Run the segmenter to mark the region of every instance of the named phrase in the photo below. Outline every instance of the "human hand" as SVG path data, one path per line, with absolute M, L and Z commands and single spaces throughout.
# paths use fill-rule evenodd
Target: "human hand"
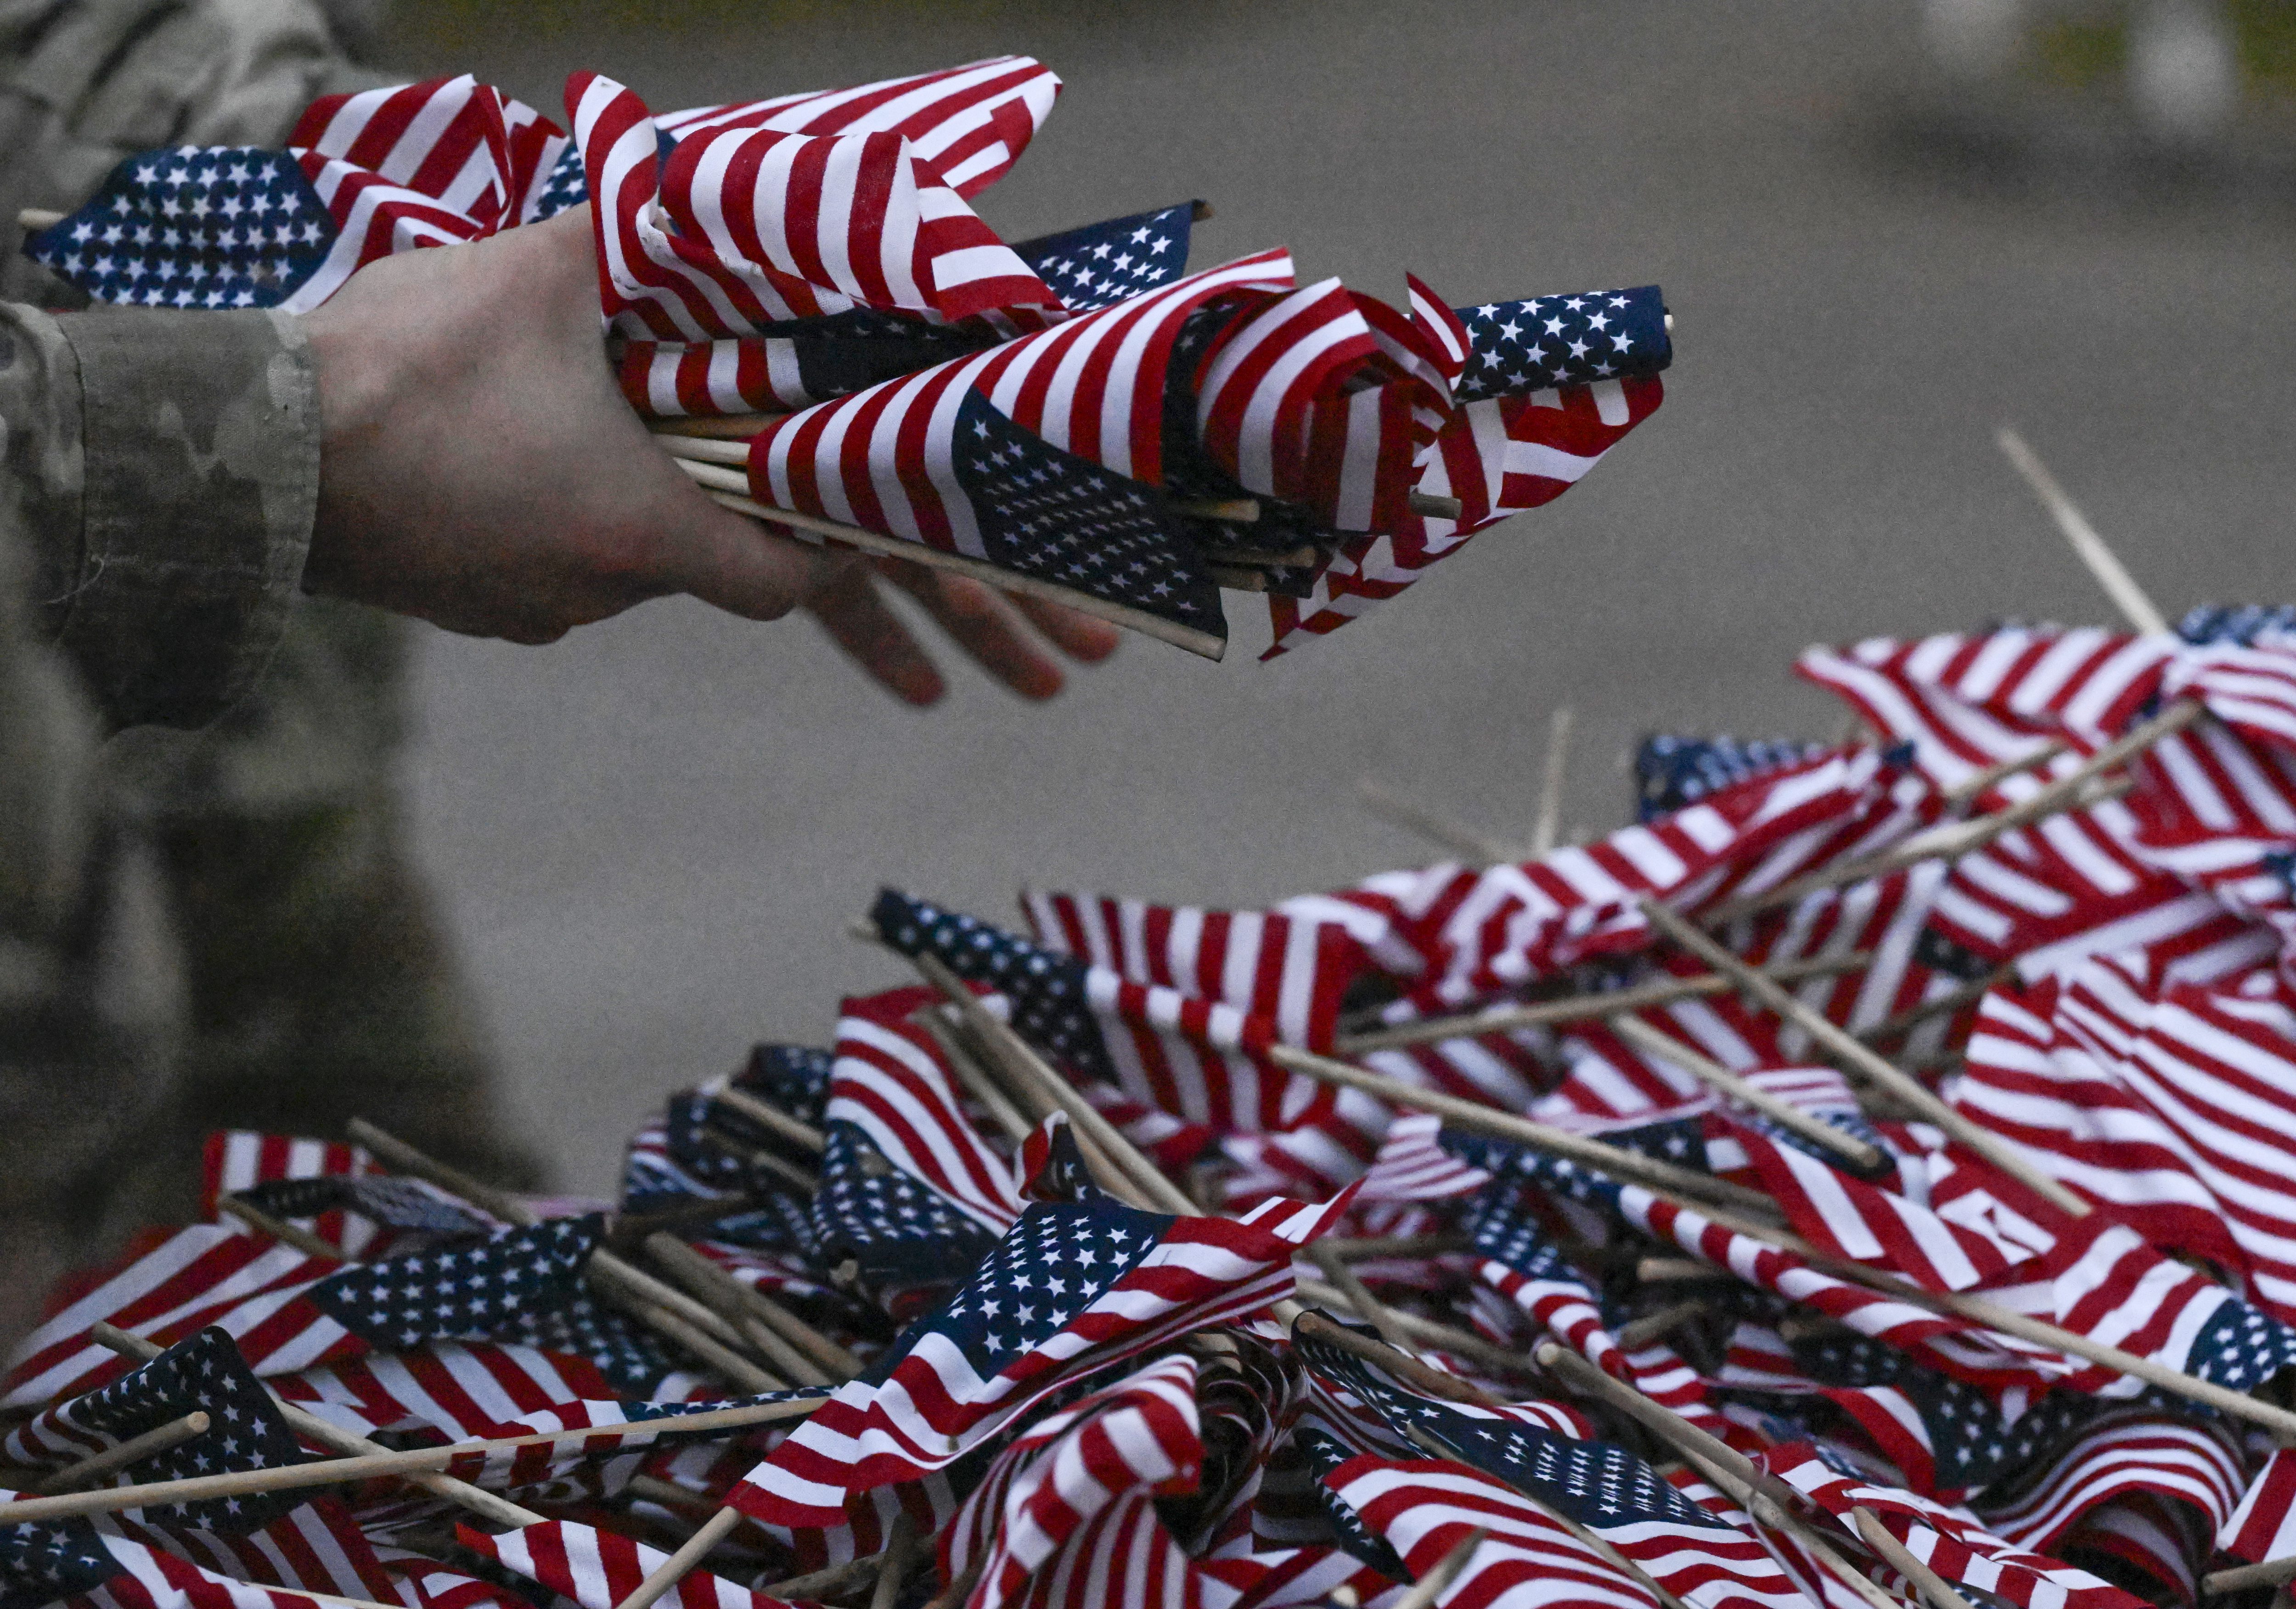
M 912 705 L 934 703 L 945 687 L 929 656 L 874 591 L 867 560 L 793 540 L 717 506 L 658 449 L 614 384 L 601 347 L 588 208 L 466 245 L 399 254 L 370 264 L 303 321 L 317 364 L 323 435 L 319 510 L 305 576 L 311 589 L 379 605 L 464 633 L 539 644 L 651 598 L 681 591 L 748 618 L 775 619 L 802 601 L 870 675 Z M 956 643 L 1024 698 L 1048 698 L 1062 685 L 1061 668 L 1024 620 L 1072 659 L 1095 661 L 1114 651 L 1116 633 L 1100 621 L 1034 600 L 1006 600 L 981 584 L 882 560 L 875 568 L 918 600 Z

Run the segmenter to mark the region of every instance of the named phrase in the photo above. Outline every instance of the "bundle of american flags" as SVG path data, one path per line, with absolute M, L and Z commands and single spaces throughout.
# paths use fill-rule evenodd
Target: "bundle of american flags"
M 786 1603 L 931 1609 L 2263 1609 L 2296 1565 L 2296 608 L 2197 610 L 2174 633 L 2025 626 L 1809 650 L 1796 672 L 1845 699 L 1857 731 L 1839 743 L 1656 737 L 1641 747 L 1630 826 L 1522 859 L 1402 870 L 1250 911 L 1035 890 L 1008 927 L 885 889 L 866 907 L 865 938 L 914 963 L 919 984 L 842 1001 L 822 1046 L 760 1045 L 735 1073 L 676 1095 L 636 1139 L 615 1199 L 534 1203 L 494 1190 L 368 1127 L 334 1142 L 234 1132 L 209 1147 L 210 1221 L 151 1231 L 119 1264 L 74 1278 L 7 1377 L 0 1584 L 7 1609 L 292 1609 L 313 1601 L 430 1609 L 767 1609 Z M 964 161 L 988 164 L 1018 136 L 984 123 Z
M 1007 244 L 971 204 L 1016 161 L 1053 106 L 1061 81 L 1034 59 L 1007 56 L 890 82 L 658 115 L 622 84 L 578 72 L 565 89 L 570 132 L 469 76 L 324 98 L 307 110 L 286 150 L 184 147 L 129 158 L 83 208 L 29 236 L 28 255 L 100 300 L 166 307 L 314 307 L 378 257 L 476 240 L 590 203 L 609 351 L 631 404 L 655 422 L 659 441 L 712 496 L 784 530 L 924 562 L 1070 604 L 1217 658 L 1226 644 L 1223 588 L 1267 595 L 1277 655 L 1398 593 L 1485 526 L 1559 496 L 1660 403 L 1670 325 L 1656 286 L 1450 306 L 1414 277 L 1400 306 L 1327 280 L 1302 286 L 1281 248 L 1189 273 L 1192 227 L 1210 211 L 1188 201 Z

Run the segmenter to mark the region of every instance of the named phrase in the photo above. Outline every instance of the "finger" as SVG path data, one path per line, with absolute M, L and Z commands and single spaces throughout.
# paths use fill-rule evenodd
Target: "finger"
M 1026 594 L 1015 593 L 1006 595 L 1031 624 L 1071 658 L 1083 663 L 1097 663 L 1111 656 L 1122 641 L 1122 631 L 1110 623 L 1078 610 Z
M 817 588 L 805 604 L 840 649 L 872 677 L 906 703 L 921 707 L 936 703 L 946 693 L 946 684 L 931 658 L 877 592 L 869 568 L 854 564 Z
M 1058 662 L 1046 653 L 1002 595 L 980 582 L 912 564 L 886 559 L 882 573 L 916 598 L 955 642 L 991 674 L 1021 696 L 1034 700 L 1050 699 L 1062 689 L 1065 679 Z
M 678 487 L 660 528 L 662 555 L 660 580 L 726 611 L 754 620 L 775 620 L 830 584 L 851 563 L 815 545 L 782 534 L 757 520 L 721 508 L 689 487 Z

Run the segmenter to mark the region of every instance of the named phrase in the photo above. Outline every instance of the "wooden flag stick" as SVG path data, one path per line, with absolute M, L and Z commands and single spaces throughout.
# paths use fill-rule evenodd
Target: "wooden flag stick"
M 724 466 L 674 457 L 678 466 L 719 505 L 760 521 L 833 539 L 862 551 L 963 575 L 1003 592 L 1029 595 L 1096 617 L 1216 661 L 1225 657 L 1226 638 L 1173 622 L 1148 612 L 1101 599 L 917 542 L 760 503 L 750 495 L 746 473 Z
M 414 1471 L 406 1475 L 407 1482 L 495 1523 L 515 1529 L 540 1522 L 544 1516 L 462 1480 L 431 1471 Z M 340 1453 L 355 1456 L 389 1453 L 391 1450 L 336 1425 L 282 1398 L 266 1384 L 287 1426 L 299 1437 Z M 102 1321 L 90 1327 L 90 1338 L 116 1352 L 142 1363 L 161 1355 L 163 1347 Z
M 1350 1064 L 1277 1044 L 1266 1051 L 1268 1058 L 1287 1068 L 1330 1083 L 1354 1088 L 1410 1109 L 1434 1113 L 1452 1126 L 1509 1141 L 1623 1179 L 1767 1215 L 1777 1211 L 1770 1198 L 1751 1188 L 1635 1153 L 1473 1101 L 1412 1085 Z
M 0 1505 L 0 1524 L 282 1491 L 349 1483 L 381 1476 L 413 1476 L 442 1470 L 457 1458 L 511 1452 L 531 1447 L 578 1443 L 590 1438 L 612 1435 L 623 1444 L 649 1442 L 662 1434 L 729 1430 L 807 1416 L 825 1398 L 764 1404 L 749 1404 L 655 1420 L 463 1442 L 446 1446 L 393 1451 L 384 1449 L 339 1458 L 38 1497 Z
M 929 1009 L 917 1012 L 914 1019 L 931 1034 L 966 1089 L 989 1113 L 991 1117 L 1015 1145 L 1025 1143 L 1037 1126 L 1030 1117 L 975 1055 L 958 1027 L 939 1010 Z M 1044 1103 L 1028 1102 L 1031 1107 Z
M 1543 857 L 1553 850 L 1559 837 L 1563 786 L 1569 744 L 1576 713 L 1570 705 L 1558 706 L 1552 713 L 1538 811 L 1529 846 L 1531 858 Z
M 2172 629 L 2161 613 L 2016 430 L 2005 425 L 1997 433 L 1997 445 L 2040 501 L 2084 566 L 2136 631 L 2146 634 L 2166 634 Z
M 777 1135 L 816 1154 L 825 1151 L 826 1137 L 822 1131 L 733 1084 L 730 1080 L 720 1079 L 702 1087 L 701 1092 L 716 1104 L 719 1104 L 747 1117 Z
M 1322 1270 L 1327 1279 L 1345 1295 L 1349 1304 L 1371 1324 L 1398 1352 L 1411 1351 L 1409 1333 L 1401 1327 L 1394 1312 L 1372 1294 L 1354 1270 L 1322 1245 L 1311 1244 L 1304 1248 L 1306 1256 Z
M 835 1565 L 767 1586 L 760 1589 L 768 1597 L 785 1602 L 808 1601 L 825 1602 L 843 1597 L 854 1588 L 875 1576 L 884 1565 L 885 1555 L 882 1552 L 855 1558 Z
M 1711 927 L 1759 912 L 1792 904 L 1813 893 L 1882 877 L 1931 859 L 1956 860 L 2007 833 L 2057 813 L 2097 802 L 2090 785 L 2151 745 L 2202 718 L 2206 712 L 2196 701 L 2180 698 L 2102 749 L 2076 770 L 2049 782 L 2005 810 L 1932 828 L 1872 857 L 1824 868 L 1770 889 L 1726 900 L 1702 914 L 1701 922 Z
M 2015 963 L 2011 961 L 1939 997 L 1917 1004 L 1866 1029 L 1857 1031 L 1856 1037 L 1871 1045 L 1904 1036 L 1922 1023 L 1939 1016 L 1950 1016 L 1976 1002 L 2015 974 Z
M 745 443 L 768 425 L 788 415 L 781 413 L 749 413 L 745 414 L 679 416 L 652 416 L 646 419 L 647 427 L 657 437 L 734 440 Z
M 2296 1553 L 2259 1564 L 2241 1565 L 2212 1573 L 2203 1578 L 2202 1584 L 2203 1596 L 2211 1597 L 2227 1596 L 2265 1586 L 2282 1586 L 2296 1580 Z
M 1422 1347 L 1454 1352 L 1491 1369 L 1516 1375 L 1529 1373 L 1525 1359 L 1481 1337 L 1404 1310 L 1390 1308 L 1396 1323 Z M 1352 1305 L 1339 1288 L 1318 1280 L 1301 1278 L 1296 1282 L 1300 1297 L 1327 1306 L 1348 1307 Z M 1296 1322 L 1305 1311 L 1287 1315 L 1281 1306 L 1276 1310 L 1279 1319 Z
M 1198 1216 L 1197 1206 L 1095 1107 L 1005 1023 L 986 1009 L 953 971 L 933 956 L 922 954 L 910 958 L 919 971 L 953 1004 L 975 1038 L 1016 1082 L 1024 1082 L 1066 1113 L 1082 1138 L 1086 1138 L 1114 1164 L 1155 1210 L 1187 1216 Z
M 729 1300 L 738 1300 L 743 1311 L 779 1334 L 783 1339 L 808 1353 L 816 1364 L 830 1374 L 831 1380 L 849 1379 L 863 1372 L 863 1364 L 850 1352 L 760 1290 L 740 1281 L 690 1246 L 670 1236 L 671 1243 L 690 1260 L 689 1267 L 707 1266 L 725 1281 L 722 1288 Z
M 218 1212 L 235 1219 L 257 1233 L 310 1255 L 340 1262 L 350 1260 L 343 1249 L 291 1222 L 277 1218 L 229 1195 L 219 1196 L 216 1203 Z
M 1421 1393 L 1447 1401 L 1487 1409 L 1500 1407 L 1499 1401 L 1472 1384 L 1429 1365 L 1406 1346 L 1374 1340 L 1314 1311 L 1304 1311 L 1292 1322 L 1294 1335 L 1325 1344 L 1383 1369 Z M 1521 1368 L 1521 1360 L 1513 1360 L 1513 1367 Z
M 1464 1233 L 1356 1237 L 1324 1236 L 1315 1244 L 1343 1260 L 1357 1261 L 1387 1258 L 1424 1258 L 1473 1250 L 1472 1237 Z
M 1641 908 L 1652 927 L 1720 974 L 1734 978 L 1756 1002 L 1801 1029 L 1845 1070 L 1859 1074 L 2004 1172 L 2023 1183 L 2071 1217 L 2086 1216 L 2090 1209 L 2086 1201 L 2031 1163 L 2015 1146 L 1968 1119 L 1915 1079 L 1746 963 L 1734 952 L 1659 901 L 1645 898 Z
M 1665 977 L 1615 990 L 1570 995 L 1557 1000 L 1492 1007 L 1472 1013 L 1362 1031 L 1341 1037 L 1338 1047 L 1341 1056 L 1355 1057 L 1372 1051 L 1599 1018 L 1616 1013 L 1666 1005 L 1677 1001 L 1730 992 L 1738 987 L 1732 979 L 1710 974 L 1695 976 Z M 1765 976 L 1782 983 L 1863 970 L 1872 963 L 1872 952 L 1858 951 L 1838 955 L 1775 963 L 1761 968 Z
M 1521 859 L 1518 848 L 1417 805 L 1367 776 L 1357 781 L 1357 800 L 1375 817 L 1477 863 L 1486 865 Z
M 1871 1510 L 1861 1505 L 1853 1507 L 1852 1516 L 1855 1527 L 1866 1544 L 1919 1589 L 1922 1596 L 1933 1609 L 1973 1609 L 1973 1605 L 1939 1573 L 1908 1550 Z
M 1553 1507 L 1528 1487 L 1509 1481 L 1511 1488 L 1621 1573 L 1643 1585 L 1665 1609 L 1687 1609 L 1681 1600 L 1597 1533 Z M 1459 1454 L 1448 1442 L 1423 1425 L 1413 1425 L 1406 1428 L 1409 1439 L 1433 1456 L 1472 1468 L 1479 1468 Z
M 918 1530 L 906 1508 L 896 1516 L 883 1555 L 883 1562 L 873 1587 L 868 1609 L 893 1609 L 900 1589 L 913 1569 L 918 1549 Z
M 800 1385 L 826 1385 L 833 1383 L 829 1372 L 750 1309 L 750 1289 L 703 1254 L 667 1231 L 658 1231 L 647 1237 L 644 1248 L 668 1277 L 741 1329 L 751 1344 L 785 1376 Z
M 27 208 L 20 210 L 17 216 L 18 227 L 28 233 L 43 231 L 61 222 L 69 215 L 51 209 Z
M 1791 1103 L 1756 1086 L 1735 1073 L 1637 1017 L 1621 1015 L 1606 1019 L 1611 1031 L 1628 1044 L 1652 1057 L 1682 1069 L 1729 1099 L 1759 1112 L 1777 1124 L 1835 1154 L 1863 1172 L 1878 1169 L 1887 1159 L 1876 1147 L 1807 1114 Z
M 617 1605 L 617 1609 L 647 1609 L 694 1568 L 744 1517 L 739 1509 L 730 1507 L 721 1508 Z
M 1636 1352 L 1711 1310 L 1713 1303 L 1705 1297 L 1693 1297 L 1628 1321 L 1619 1327 L 1614 1337 L 1621 1350 L 1628 1352 Z
M 1588 1395 L 1598 1397 L 1671 1445 L 1761 1526 L 1790 1534 L 1829 1571 L 1877 1609 L 1900 1609 L 1898 1603 L 1844 1559 L 1820 1533 L 1794 1515 L 1800 1496 L 1786 1483 L 1756 1466 L 1743 1454 L 1551 1339 L 1535 1348 L 1536 1360 Z
M 1464 1570 L 1476 1551 L 1489 1534 L 1488 1527 L 1476 1527 L 1449 1550 L 1427 1575 L 1415 1583 L 1390 1609 L 1430 1609 Z
M 650 1327 L 720 1368 L 746 1391 L 768 1392 L 784 1388 L 786 1384 L 741 1356 L 738 1350 L 750 1344 L 740 1330 L 705 1304 L 647 1273 L 602 1246 L 590 1256 L 586 1271 L 592 1286 Z M 539 1221 L 527 1204 L 437 1160 L 365 1119 L 355 1118 L 347 1125 L 350 1137 L 396 1170 L 424 1180 L 504 1221 L 529 1227 Z
M 1972 773 L 1940 796 L 1950 804 L 1963 804 L 2010 776 L 2040 766 L 2065 751 L 2066 746 L 2062 740 L 2053 739 L 2044 742 L 2024 755 L 1999 762 Z
M 121 1466 L 165 1451 L 206 1432 L 212 1421 L 204 1410 L 196 1410 L 90 1456 L 53 1474 L 34 1489 L 44 1496 L 62 1493 Z

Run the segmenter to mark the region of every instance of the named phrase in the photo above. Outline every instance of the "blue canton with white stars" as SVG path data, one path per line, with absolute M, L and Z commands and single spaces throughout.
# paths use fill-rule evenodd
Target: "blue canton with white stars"
M 335 242 L 339 229 L 291 155 L 254 147 L 184 147 L 142 153 L 121 163 L 91 200 L 66 219 L 25 240 L 25 254 L 102 303 L 186 309 L 265 308 L 280 304 L 317 269 Z
M 1452 388 L 1458 401 L 1521 395 L 1566 385 L 1658 372 L 1667 367 L 1672 355 L 1660 288 L 1645 287 L 1491 303 L 1454 310 L 1466 329 L 1472 347 L 1464 372 Z
M 1199 566 L 1184 537 L 1168 522 L 1159 497 L 1147 486 L 1054 445 L 1013 422 L 976 390 L 968 389 L 954 421 L 950 447 L 955 478 L 973 507 L 987 552 L 997 566 L 1219 636 L 1226 633 L 1217 584 Z
M 1114 1082 L 1116 1074 L 1086 995 L 1087 965 L 1082 960 L 1054 952 L 965 914 L 949 911 L 890 887 L 882 891 L 869 916 L 882 941 L 908 955 L 932 954 L 964 979 L 990 984 L 1012 1002 L 1012 1026 L 1033 1045 L 1079 1072 Z
M 2283 648 L 2296 646 L 2296 604 L 2269 605 L 2212 605 L 2195 606 L 2177 625 L 2177 633 L 2186 642 L 2199 646 L 2214 645 L 2263 646 Z
M 1115 305 L 1183 276 L 1187 258 L 1195 202 L 1184 202 L 1160 210 L 1112 219 L 1014 244 L 1013 250 L 1058 295 L 1070 311 L 1081 313 Z
M 168 1348 L 163 1353 L 70 1404 L 64 1416 L 78 1425 L 125 1441 L 200 1409 L 209 1414 L 209 1430 L 162 1451 L 121 1466 L 118 1477 L 141 1483 L 294 1465 L 307 1459 L 272 1399 L 225 1330 L 209 1327 Z M 306 1492 L 286 1491 L 217 1498 L 146 1508 L 146 1516 L 159 1524 L 187 1524 L 224 1534 L 240 1534 L 259 1528 L 308 1499 Z
M 1076 1204 L 1037 1203 L 1029 1205 L 968 1283 L 947 1303 L 898 1343 L 871 1377 L 882 1380 L 925 1333 L 937 1334 L 955 1345 L 975 1374 L 985 1382 L 1032 1354 L 1150 1255 L 1177 1220 L 1105 1201 Z
M 990 1252 L 996 1237 L 972 1219 L 957 1212 L 936 1190 L 891 1164 L 857 1125 L 840 1120 L 829 1123 L 819 1172 L 820 1183 L 811 1202 L 810 1229 L 821 1262 L 832 1267 L 852 1258 L 863 1285 L 882 1294 L 922 1287 L 947 1287 L 964 1280 Z
M 582 1270 L 603 1237 L 603 1217 L 593 1213 L 515 1229 L 479 1243 L 441 1248 L 353 1267 L 313 1283 L 305 1298 L 360 1337 L 379 1347 L 403 1349 L 433 1339 L 500 1339 L 528 1326 L 536 1311 L 569 1305 L 582 1293 Z
M 30 1522 L 0 1526 L 0 1609 L 32 1609 L 88 1593 L 121 1572 L 121 1567 L 103 1544 L 94 1524 L 86 1518 L 70 1517 L 45 1522 Z
M 2227 1296 L 2195 1335 L 2184 1364 L 2185 1372 L 2235 1391 L 2246 1392 L 2296 1365 L 2296 1329 L 2266 1314 L 2239 1298 Z
M 1826 745 L 1786 739 L 1741 741 L 1726 735 L 1708 739 L 1658 733 L 1644 739 L 1634 755 L 1638 817 L 1644 823 L 1683 808 L 1722 788 L 1757 775 L 1807 760 L 1824 752 Z
M 1294 1433 L 1294 1442 L 1313 1477 L 1315 1493 L 1342 1550 L 1399 1583 L 1412 1580 L 1410 1570 L 1389 1542 L 1368 1528 L 1353 1508 L 1324 1482 L 1326 1474 L 1357 1455 L 1332 1436 L 1312 1425 L 1301 1425 Z
M 1727 1529 L 1726 1523 L 1699 1508 L 1641 1458 L 1625 1448 L 1601 1442 L 1579 1442 L 1511 1419 L 1478 1417 L 1392 1384 L 1380 1370 L 1328 1344 L 1303 1338 L 1297 1343 L 1305 1361 L 1319 1375 L 1335 1381 L 1378 1411 L 1400 1437 L 1414 1428 L 1451 1450 L 1457 1459 L 1501 1480 L 1597 1532 L 1628 1525 L 1664 1523 L 1701 1529 Z
M 275 1217 L 305 1220 L 334 1211 L 354 1212 L 390 1228 L 446 1237 L 482 1236 L 493 1230 L 494 1224 L 452 1198 L 408 1179 L 378 1175 L 331 1175 L 305 1179 L 269 1180 L 234 1193 L 238 1198 Z

